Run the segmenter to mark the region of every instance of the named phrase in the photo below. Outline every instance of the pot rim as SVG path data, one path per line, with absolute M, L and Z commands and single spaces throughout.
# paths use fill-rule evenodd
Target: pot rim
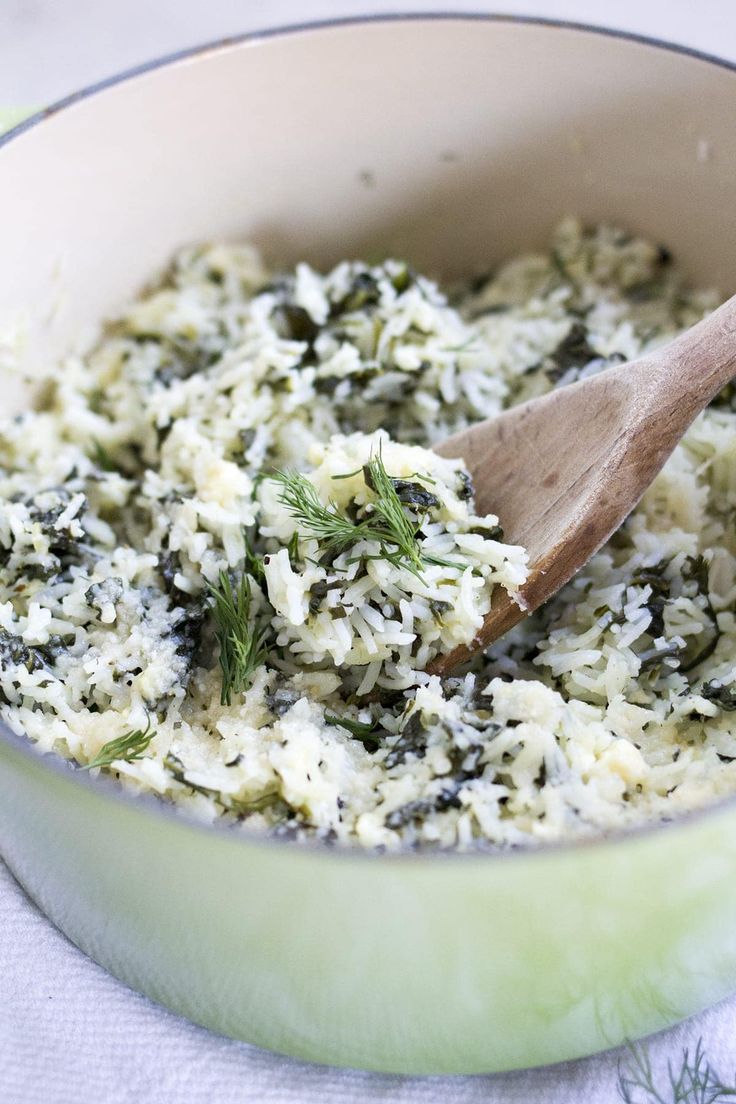
M 234 843 L 297 854 L 318 855 L 386 864 L 442 864 L 473 861 L 497 862 L 584 850 L 604 850 L 626 842 L 655 835 L 714 818 L 724 812 L 736 809 L 736 794 L 671 818 L 613 830 L 600 835 L 550 843 L 528 843 L 502 848 L 481 841 L 474 847 L 463 851 L 418 849 L 382 852 L 355 844 L 332 845 L 318 838 L 296 843 L 242 827 L 238 829 L 215 822 L 206 824 L 178 811 L 175 805 L 148 793 L 137 795 L 126 791 L 118 781 L 101 773 L 94 777 L 54 752 L 41 754 L 27 738 L 19 735 L 0 719 L 0 741 L 27 760 L 103 798 L 179 826 L 183 830 L 227 839 Z M 376 13 L 299 22 L 245 32 L 165 54 L 96 81 L 37 111 L 0 136 L 0 150 L 22 134 L 72 106 L 120 84 L 181 62 L 223 52 L 247 44 L 337 28 L 393 23 L 458 22 L 544 27 L 550 30 L 577 31 L 594 37 L 607 37 L 694 59 L 736 74 L 736 63 L 700 50 L 655 37 L 582 22 L 538 16 L 446 10 L 448 11 Z

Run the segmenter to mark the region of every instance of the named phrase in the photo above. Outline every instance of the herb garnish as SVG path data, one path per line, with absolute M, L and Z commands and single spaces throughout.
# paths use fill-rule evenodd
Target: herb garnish
M 117 471 L 117 466 L 107 451 L 102 445 L 99 440 L 95 438 L 92 443 L 92 448 L 93 458 L 97 466 L 105 471 L 112 472 Z
M 155 735 L 155 730 L 151 730 L 150 717 L 145 730 L 132 730 L 119 737 L 106 742 L 96 756 L 88 763 L 82 766 L 81 769 L 88 770 L 93 768 L 110 766 L 113 762 L 121 760 L 129 763 L 141 759 Z
M 209 787 L 200 785 L 189 780 L 186 776 L 186 767 L 180 758 L 169 750 L 164 759 L 164 767 L 172 776 L 174 780 L 187 787 L 196 793 L 218 800 L 219 796 L 218 791 Z
M 411 714 L 403 725 L 398 738 L 387 755 L 385 762 L 386 768 L 390 770 L 395 766 L 404 762 L 408 754 L 413 754 L 418 758 L 423 758 L 426 754 L 430 728 L 423 721 L 421 713 L 418 709 Z
M 579 371 L 600 355 L 589 344 L 587 328 L 581 322 L 574 322 L 566 335 L 555 350 L 549 356 L 550 366 L 545 373 L 551 382 L 557 383 L 572 369 Z
M 667 1067 L 666 1084 L 654 1073 L 648 1053 L 643 1046 L 629 1046 L 629 1056 L 619 1064 L 617 1091 L 624 1104 L 719 1104 L 723 1101 L 736 1098 L 736 1085 L 724 1083 L 706 1057 L 701 1039 L 697 1043 L 692 1057 L 688 1048 L 683 1051 L 678 1068 L 670 1062 Z
M 265 660 L 266 652 L 264 647 L 265 633 L 251 618 L 251 584 L 247 575 L 242 575 L 236 588 L 226 572 L 220 571 L 218 586 L 209 583 L 209 591 L 213 601 L 212 611 L 216 624 L 216 635 L 220 648 L 219 662 L 222 674 L 221 705 L 230 705 L 233 693 L 240 694 L 247 690 L 258 667 Z
M 265 791 L 256 797 L 248 799 L 244 798 L 236 799 L 226 808 L 240 818 L 244 818 L 254 813 L 262 812 L 273 805 L 278 802 L 283 802 L 279 789 L 273 789 Z
M 712 629 L 712 634 L 703 647 L 680 664 L 680 672 L 686 673 L 691 671 L 702 663 L 714 653 L 722 635 L 718 623 L 718 619 L 710 597 L 709 578 L 709 564 L 703 555 L 687 557 L 682 569 L 682 575 L 685 580 L 694 582 L 696 589 L 696 595 L 704 600 L 704 612 Z
M 424 564 L 461 568 L 460 564 L 423 554 L 418 538 L 422 523 L 411 522 L 400 496 L 408 485 L 405 480 L 396 480 L 388 475 L 380 451 L 362 468 L 366 486 L 374 492 L 375 498 L 364 511 L 365 515 L 361 520 L 353 520 L 341 511 L 333 501 L 323 505 L 314 486 L 306 476 L 293 470 L 276 472 L 272 477 L 283 485 L 279 500 L 312 537 L 320 543 L 323 553 L 328 556 L 339 555 L 362 540 L 378 542 L 381 549 L 380 556 L 398 567 L 403 567 L 421 579 Z M 426 509 L 430 501 L 439 504 L 436 497 L 423 492 L 427 497 L 422 500 L 419 509 Z
M 374 734 L 378 722 L 373 721 L 366 723 L 343 717 L 339 717 L 333 714 L 325 712 L 324 717 L 325 723 L 329 725 L 341 727 L 348 731 L 355 737 L 363 741 L 375 741 L 377 737 Z
M 736 687 L 722 684 L 719 680 L 711 680 L 703 684 L 703 686 L 695 692 L 708 701 L 717 704 L 723 711 L 730 712 L 736 711 Z
M 362 537 L 359 526 L 339 512 L 338 507 L 331 501 L 327 507 L 321 503 L 315 487 L 306 476 L 294 470 L 276 471 L 271 478 L 282 484 L 280 500 L 294 518 L 304 526 L 308 534 L 316 539 L 326 551 L 338 554 L 354 544 Z
M 287 554 L 291 564 L 296 565 L 299 561 L 299 533 L 295 530 L 290 539 L 287 546 Z
M 377 455 L 373 456 L 364 467 L 364 477 L 367 486 L 374 491 L 376 497 L 373 508 L 381 524 L 376 538 L 384 545 L 388 543 L 396 546 L 398 552 L 390 554 L 385 553 L 387 559 L 391 560 L 397 566 L 403 566 L 417 575 L 421 575 L 422 559 L 417 538 L 418 528 L 410 522 L 393 481 L 388 475 L 379 449 Z
M 264 579 L 264 568 L 263 557 L 256 554 L 250 541 L 246 531 L 243 531 L 244 549 L 244 564 L 245 572 L 250 575 L 259 583 Z

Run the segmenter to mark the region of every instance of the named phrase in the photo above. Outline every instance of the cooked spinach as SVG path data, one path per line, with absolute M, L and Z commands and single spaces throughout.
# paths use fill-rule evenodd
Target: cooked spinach
M 719 708 L 726 712 L 736 711 L 736 686 L 723 684 L 717 680 L 711 680 L 702 685 L 702 687 L 695 692 L 708 701 L 717 704 Z

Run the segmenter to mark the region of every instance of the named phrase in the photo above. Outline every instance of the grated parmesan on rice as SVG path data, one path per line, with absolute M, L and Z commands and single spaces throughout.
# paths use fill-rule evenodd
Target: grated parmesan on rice
M 556 232 L 549 255 L 524 256 L 448 295 L 402 262 L 342 263 L 325 276 L 300 263 L 293 272 L 271 274 L 251 247 L 216 245 L 182 250 L 159 281 L 108 323 L 95 349 L 51 372 L 45 405 L 0 426 L 0 712 L 15 731 L 82 768 L 99 761 L 130 791 L 155 793 L 193 816 L 298 839 L 312 836 L 370 847 L 511 845 L 574 838 L 675 815 L 736 791 L 736 405 L 730 388 L 701 416 L 621 531 L 557 597 L 464 670 L 444 681 L 423 672 L 433 657 L 473 638 L 498 586 L 514 595 L 526 577 L 525 550 L 505 543 L 497 518 L 475 516 L 471 482 L 460 461 L 441 459 L 430 446 L 461 427 L 654 347 L 707 314 L 719 298 L 687 288 L 664 250 L 605 226 L 590 231 L 567 219 Z M 228 685 L 216 601 L 218 587 L 245 603 L 240 623 L 253 646 L 247 677 Z M 380 459 L 408 529 L 407 551 L 386 540 L 374 467 Z M 330 545 L 290 506 L 285 488 L 294 480 L 319 514 L 346 535 Z

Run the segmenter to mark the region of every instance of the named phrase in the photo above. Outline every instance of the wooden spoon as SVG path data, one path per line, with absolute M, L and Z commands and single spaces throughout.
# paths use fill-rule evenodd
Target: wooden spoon
M 464 459 L 475 484 L 477 514 L 497 513 L 507 542 L 524 545 L 529 552 L 529 575 L 516 600 L 497 587 L 490 610 L 475 640 L 435 659 L 428 670 L 443 675 L 494 641 L 556 593 L 606 541 L 630 513 L 699 412 L 736 374 L 736 296 L 664 348 L 533 400 L 452 436 L 435 448 L 442 456 Z

